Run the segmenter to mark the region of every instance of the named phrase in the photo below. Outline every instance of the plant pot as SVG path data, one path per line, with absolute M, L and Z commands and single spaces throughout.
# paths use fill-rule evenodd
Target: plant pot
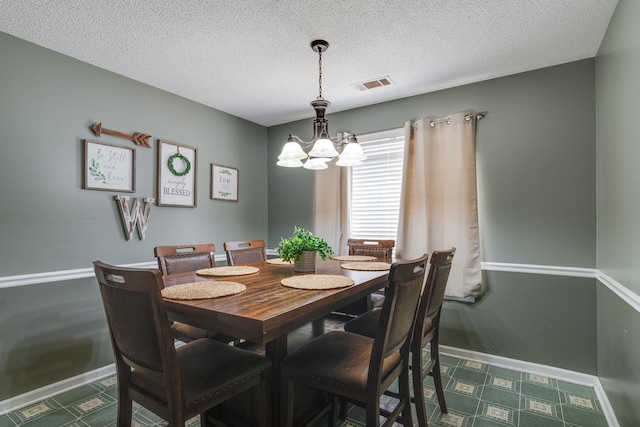
M 316 266 L 316 251 L 302 251 L 299 262 L 294 263 L 294 271 L 299 272 L 315 272 Z

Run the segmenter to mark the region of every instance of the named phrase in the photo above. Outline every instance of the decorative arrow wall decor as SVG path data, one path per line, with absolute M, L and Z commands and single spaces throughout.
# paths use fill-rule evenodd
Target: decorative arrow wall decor
M 152 136 L 150 135 L 139 133 L 134 133 L 133 135 L 104 128 L 103 128 L 101 123 L 97 123 L 91 127 L 92 130 L 97 137 L 100 137 L 102 133 L 118 137 L 127 139 L 133 141 L 137 145 L 148 148 L 152 148 L 149 142 Z

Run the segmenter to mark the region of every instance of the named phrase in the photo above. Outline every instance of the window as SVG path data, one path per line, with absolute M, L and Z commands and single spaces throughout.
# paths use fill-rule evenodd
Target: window
M 351 231 L 350 236 L 354 238 L 391 239 L 396 240 L 402 179 L 404 148 L 404 128 L 380 132 L 363 135 L 358 135 L 358 139 L 368 159 L 360 165 L 352 167 L 351 221 Z

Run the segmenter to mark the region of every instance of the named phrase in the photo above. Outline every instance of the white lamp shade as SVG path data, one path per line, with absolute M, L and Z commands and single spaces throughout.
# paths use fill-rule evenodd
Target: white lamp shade
M 304 163 L 303 167 L 307 169 L 314 170 L 318 170 L 327 169 L 329 165 L 325 164 L 327 159 L 319 158 L 310 158 Z
M 359 161 L 366 160 L 367 158 L 362 149 L 359 143 L 355 142 L 350 142 L 344 147 L 342 152 L 340 155 L 340 159 L 347 161 L 354 161 L 358 160 Z
M 279 160 L 301 160 L 307 157 L 307 154 L 305 153 L 297 142 L 287 142 L 283 147 L 281 154 L 278 157 Z
M 282 159 L 277 162 L 277 165 L 283 167 L 302 167 L 303 165 L 302 161 L 298 159 L 292 159 L 290 160 L 286 159 Z
M 324 138 L 320 138 L 315 142 L 313 147 L 309 154 L 310 157 L 315 157 L 334 158 L 339 154 L 334 147 L 333 142 L 329 139 Z
M 341 158 L 340 157 L 336 163 L 337 166 L 341 166 L 345 167 L 354 166 L 362 164 L 362 161 L 360 160 L 346 160 Z
M 314 161 L 327 163 L 333 159 L 329 157 L 314 157 L 312 160 Z

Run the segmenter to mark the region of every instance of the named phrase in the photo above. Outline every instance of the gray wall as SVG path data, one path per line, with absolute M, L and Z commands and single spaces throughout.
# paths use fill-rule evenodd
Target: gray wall
M 596 60 L 598 183 L 598 208 L 598 268 L 612 278 L 640 296 L 640 228 L 639 224 L 640 194 L 637 187 L 640 180 L 640 144 L 637 127 L 638 101 L 640 97 L 640 85 L 638 81 L 640 74 L 640 3 L 635 0 L 620 0 Z M 622 426 L 640 426 L 640 318 L 640 314 L 606 288 L 598 291 L 598 374 Z
M 3 160 L 0 169 L 0 237 L 0 278 L 90 268 L 93 260 L 122 264 L 153 261 L 153 247 L 162 244 L 213 242 L 221 254 L 223 241 L 250 238 L 267 238 L 266 128 L 136 82 L 4 34 L 0 32 L 0 144 Z M 112 363 L 111 348 L 95 279 L 83 279 L 0 289 L 0 400 Z M 160 138 L 196 147 L 198 151 L 197 178 L 197 208 L 152 207 L 146 239 L 126 241 L 113 197 L 117 192 L 81 190 L 82 139 L 97 140 L 88 127 L 95 122 L 102 122 L 104 127 L 125 132 L 140 132 L 153 135 L 152 149 L 137 147 L 136 190 L 130 197 L 155 197 L 156 139 Z M 239 202 L 215 201 L 209 198 L 209 163 L 238 167 L 240 174 Z M 98 140 L 135 148 L 132 142 L 104 135 Z
M 441 117 L 454 112 L 466 110 L 488 111 L 488 115 L 478 123 L 477 142 L 479 209 L 483 261 L 492 262 L 594 268 L 596 243 L 595 190 L 595 124 L 594 59 L 577 62 L 329 115 L 331 131 L 349 130 L 356 134 L 401 127 L 405 121 L 427 116 Z M 596 284 L 594 279 L 497 272 L 485 272 L 486 295 L 476 305 L 446 302 L 443 318 L 442 342 L 447 345 L 564 368 L 591 374 L 596 374 L 595 303 Z M 292 132 L 303 138 L 311 137 L 311 119 L 269 128 L 269 242 L 275 242 L 295 225 L 313 226 L 313 174 L 305 170 L 280 168 L 275 165 L 277 156 L 288 133 Z

